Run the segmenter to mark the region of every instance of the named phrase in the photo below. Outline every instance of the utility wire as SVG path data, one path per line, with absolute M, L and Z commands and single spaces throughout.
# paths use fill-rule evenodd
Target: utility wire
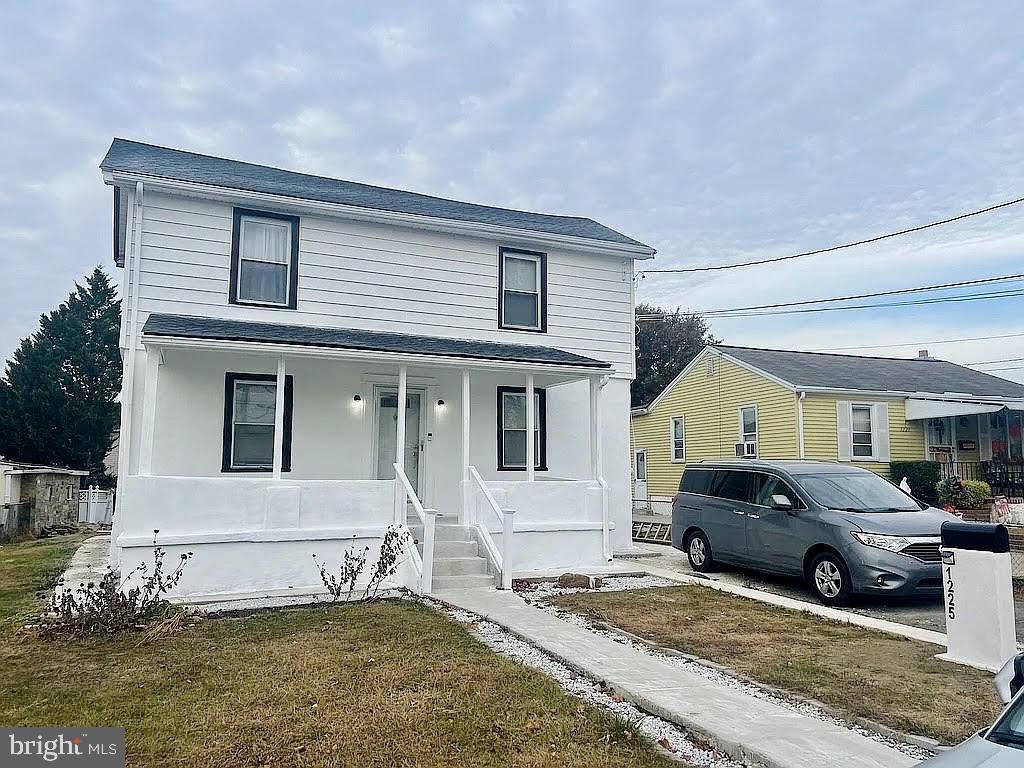
M 698 267 L 658 269 L 646 269 L 638 271 L 636 276 L 643 278 L 646 274 L 665 273 L 691 273 L 717 271 L 774 263 L 843 250 L 929 229 L 987 213 L 1024 202 L 1024 198 L 1018 198 L 937 221 L 838 245 L 782 256 L 724 265 L 713 265 Z
M 820 348 L 809 350 L 815 352 L 844 351 L 868 349 L 882 349 L 942 344 L 948 344 L 978 341 L 1024 337 L 1024 333 L 1017 333 L 1013 334 L 1002 334 L 974 337 L 965 337 L 953 339 L 932 340 L 882 344 Z
M 1024 289 L 1014 289 L 1006 291 L 990 292 L 957 296 L 922 299 L 876 304 L 867 304 L 836 307 L 816 307 L 788 310 L 784 309 L 742 312 L 735 312 L 730 314 L 716 313 L 700 313 L 706 316 L 726 318 L 797 314 L 868 309 L 876 309 L 944 303 L 1013 298 L 1024 296 Z
M 1000 360 L 983 361 L 968 363 L 964 365 L 988 365 L 1000 363 L 1017 362 L 1024 361 L 1024 358 L 1018 357 L 1019 358 L 999 359 Z
M 987 371 L 982 371 L 980 372 L 988 373 L 999 372 L 1003 371 L 1024 370 L 1024 366 L 1014 366 L 1010 367 L 990 369 Z

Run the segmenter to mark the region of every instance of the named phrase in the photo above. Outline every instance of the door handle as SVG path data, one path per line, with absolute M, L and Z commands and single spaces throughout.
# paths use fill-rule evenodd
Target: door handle
M 739 510 L 732 510 L 734 514 L 742 516 L 745 514 L 743 511 Z
M 747 513 L 747 516 L 754 519 L 760 519 L 760 515 L 752 513 Z

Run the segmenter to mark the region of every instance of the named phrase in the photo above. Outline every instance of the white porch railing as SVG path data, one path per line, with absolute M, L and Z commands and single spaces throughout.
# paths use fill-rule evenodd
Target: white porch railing
M 424 508 L 402 467 L 397 462 L 394 466 L 396 481 L 403 492 L 398 494 L 403 507 L 406 500 L 411 504 L 417 516 L 423 525 L 423 548 L 422 557 L 416 549 L 415 544 L 411 545 L 413 566 L 417 571 L 420 578 L 420 594 L 429 594 L 432 589 L 432 571 L 437 510 Z
M 470 465 L 468 469 L 471 478 L 477 486 L 486 502 L 486 506 L 495 514 L 502 525 L 502 545 L 500 553 L 485 523 L 478 519 L 474 521 L 475 526 L 490 560 L 500 575 L 500 589 L 512 589 L 511 551 L 514 528 L 514 510 L 502 509 L 474 466 Z

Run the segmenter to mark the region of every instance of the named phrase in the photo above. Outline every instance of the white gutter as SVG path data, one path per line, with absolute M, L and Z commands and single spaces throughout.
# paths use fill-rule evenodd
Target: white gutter
M 949 402 L 982 403 L 1004 403 L 1019 406 L 1024 410 L 1024 398 L 973 395 L 965 393 L 912 392 L 908 391 L 843 389 L 831 387 L 797 386 L 797 390 L 815 394 L 846 395 L 857 397 L 869 396 L 878 397 L 928 399 Z
M 144 184 L 140 181 L 136 185 L 133 215 L 133 234 L 131 250 L 129 256 L 127 289 L 131 291 L 131 296 L 128 313 L 127 346 L 123 369 L 120 433 L 124 439 L 119 439 L 118 452 L 118 474 L 128 475 L 130 468 L 130 455 L 132 416 L 132 404 L 135 364 L 139 335 L 138 322 L 139 293 Z
M 220 350 L 254 354 L 283 355 L 343 360 L 404 363 L 410 363 L 425 367 L 479 368 L 515 372 L 529 371 L 555 375 L 578 374 L 580 378 L 597 374 L 608 378 L 612 376 L 607 367 L 582 366 L 495 360 L 479 358 L 392 352 L 373 350 L 359 350 L 291 344 L 256 342 L 154 335 L 145 335 L 141 340 L 144 346 L 155 345 L 168 348 Z
M 106 184 L 146 183 L 151 191 L 166 191 L 229 202 L 242 200 L 255 202 L 281 209 L 318 212 L 323 214 L 378 223 L 397 225 L 443 232 L 457 232 L 469 235 L 518 239 L 526 243 L 555 245 L 568 249 L 645 259 L 653 258 L 656 250 L 648 246 L 623 244 L 503 226 L 438 218 L 293 197 L 177 180 L 143 174 L 114 171 L 102 174 Z
M 805 459 L 805 445 L 804 422 L 804 403 L 806 392 L 802 391 L 798 391 L 796 395 L 798 436 L 798 450 L 800 460 Z

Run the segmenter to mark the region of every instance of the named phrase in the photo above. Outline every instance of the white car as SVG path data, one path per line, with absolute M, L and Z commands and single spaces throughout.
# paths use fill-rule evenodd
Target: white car
M 1002 699 L 1007 705 L 1003 712 L 991 726 L 982 730 L 956 747 L 943 754 L 921 763 L 919 768 L 1021 768 L 1024 764 L 1024 654 L 1019 654 L 1009 661 L 996 676 L 996 686 Z

